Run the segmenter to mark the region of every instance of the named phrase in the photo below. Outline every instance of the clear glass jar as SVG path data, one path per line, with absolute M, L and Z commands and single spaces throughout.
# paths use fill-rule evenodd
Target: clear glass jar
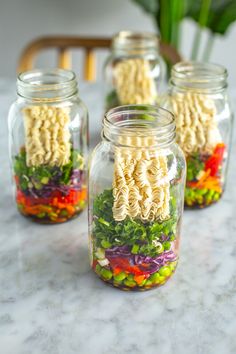
M 106 110 L 120 105 L 133 104 L 155 104 L 160 90 L 161 81 L 165 78 L 165 65 L 159 53 L 159 43 L 158 38 L 155 34 L 149 33 L 139 33 L 123 31 L 115 35 L 112 42 L 111 54 L 107 60 L 105 66 L 105 79 L 107 87 L 106 94 Z
M 221 66 L 215 64 L 198 62 L 181 62 L 173 66 L 171 76 L 169 87 L 169 95 L 163 100 L 162 105 L 173 112 L 176 118 L 176 126 L 177 142 L 185 153 L 187 164 L 187 173 L 185 195 L 185 206 L 192 208 L 203 208 L 217 202 L 221 197 L 225 187 L 226 176 L 231 142 L 232 124 L 233 117 L 230 106 L 227 94 L 227 70 Z
M 165 110 L 154 106 L 129 105 L 115 108 L 109 111 L 105 116 L 103 123 L 102 142 L 98 144 L 93 153 L 91 161 L 89 185 L 90 190 L 89 203 L 89 224 L 91 259 L 91 265 L 93 269 L 101 279 L 116 287 L 126 290 L 145 290 L 164 284 L 172 275 L 176 268 L 178 260 L 179 240 L 184 196 L 185 174 L 185 160 L 182 152 L 174 141 L 175 135 L 175 126 L 173 114 Z
M 77 83 L 74 72 L 58 69 L 53 70 L 34 70 L 20 74 L 17 81 L 17 90 L 18 98 L 12 105 L 9 112 L 9 136 L 12 171 L 14 179 L 16 202 L 19 212 L 37 222 L 44 223 L 58 223 L 66 221 L 76 216 L 84 209 L 87 199 L 87 130 L 87 109 L 78 96 Z

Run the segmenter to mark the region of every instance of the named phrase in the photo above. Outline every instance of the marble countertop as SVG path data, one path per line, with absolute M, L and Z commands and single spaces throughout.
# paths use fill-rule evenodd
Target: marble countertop
M 185 211 L 184 216 L 179 266 L 174 277 L 163 287 L 147 292 L 138 293 L 124 292 L 107 286 L 94 275 L 89 266 L 87 242 L 87 216 L 85 212 L 77 219 L 65 224 L 49 226 L 34 224 L 17 213 L 12 196 L 8 159 L 7 136 L 7 112 L 10 104 L 15 98 L 15 82 L 1 79 L 0 84 L 0 142 L 1 146 L 0 163 L 1 168 L 0 181 L 1 196 L 0 207 L 0 353 L 5 354 L 124 354 L 236 354 L 236 167 L 236 142 L 233 147 L 227 189 L 223 199 L 217 204 L 207 209 L 196 211 Z M 99 85 L 84 84 L 81 88 L 81 96 L 89 108 L 92 141 L 99 140 L 99 132 L 102 113 L 102 91 Z

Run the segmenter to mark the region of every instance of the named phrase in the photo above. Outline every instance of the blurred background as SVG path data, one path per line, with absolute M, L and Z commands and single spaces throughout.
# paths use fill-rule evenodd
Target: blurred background
M 115 33 L 123 29 L 142 31 L 157 31 L 157 28 L 151 15 L 140 6 L 145 1 L 119 0 L 10 0 L 5 1 L 1 0 L 0 9 L 0 41 L 1 45 L 0 68 L 0 77 L 15 77 L 18 58 L 22 50 L 31 40 L 43 35 L 74 35 L 111 36 Z M 228 69 L 230 74 L 229 81 L 233 85 L 236 75 L 235 55 L 236 37 L 236 25 L 234 23 L 228 27 L 224 36 L 217 34 L 214 38 L 214 43 L 211 54 L 210 60 L 223 65 Z M 189 58 L 191 54 L 193 38 L 196 36 L 196 25 L 194 21 L 190 19 L 184 19 L 182 23 L 179 50 L 184 58 Z M 37 66 L 56 65 L 56 54 L 45 52 L 38 59 Z M 78 75 L 80 75 L 80 68 L 81 52 L 75 51 L 73 58 L 73 66 Z M 201 40 L 201 48 L 199 48 L 199 55 L 201 59 L 201 52 L 207 45 L 209 31 L 207 28 L 202 35 Z M 106 54 L 102 52 L 99 58 L 99 67 L 101 67 Z M 231 1 L 214 0 L 214 3 L 228 3 Z M 155 3 L 151 0 L 144 3 L 150 5 Z M 232 11 L 228 9 L 229 16 L 234 16 Z

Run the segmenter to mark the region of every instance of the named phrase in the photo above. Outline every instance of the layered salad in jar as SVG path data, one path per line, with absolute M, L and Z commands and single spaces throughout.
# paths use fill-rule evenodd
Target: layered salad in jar
M 106 110 L 122 105 L 131 104 L 156 104 L 158 96 L 156 85 L 156 80 L 154 77 L 152 66 L 151 68 L 152 63 L 150 60 L 143 58 L 129 58 L 120 60 L 114 63 L 113 72 L 113 88 L 106 97 Z
M 181 206 L 177 199 L 180 192 L 180 184 L 183 178 L 175 171 L 170 172 L 171 159 L 157 150 L 120 147 L 115 147 L 114 158 L 114 172 L 112 188 L 104 190 L 95 196 L 91 210 L 91 230 L 92 258 L 92 267 L 99 277 L 106 282 L 118 288 L 125 290 L 147 290 L 164 284 L 173 274 L 177 265 L 178 257 Z M 133 146 L 137 146 L 137 138 L 133 137 Z M 152 144 L 152 138 L 147 139 L 147 146 Z
M 79 212 L 83 210 L 86 204 L 87 196 L 85 164 L 84 158 L 79 148 L 73 146 L 73 140 L 69 129 L 70 117 L 70 109 L 67 107 L 58 107 L 43 105 L 39 106 L 30 106 L 23 109 L 23 118 L 25 138 L 25 145 L 21 147 L 19 153 L 14 157 L 13 166 L 16 189 L 16 201 L 19 211 L 24 215 L 31 218 L 35 221 L 43 223 L 57 223 L 64 222 L 76 216 Z
M 222 138 L 218 125 L 217 118 L 217 112 L 214 100 L 207 95 L 191 92 L 186 93 L 179 93 L 171 97 L 171 101 L 172 110 L 175 115 L 176 121 L 176 126 L 177 142 L 185 154 L 187 165 L 187 172 L 185 194 L 185 206 L 192 208 L 203 208 L 212 204 L 218 201 L 222 195 L 224 183 L 224 162 L 227 156 L 227 148 Z

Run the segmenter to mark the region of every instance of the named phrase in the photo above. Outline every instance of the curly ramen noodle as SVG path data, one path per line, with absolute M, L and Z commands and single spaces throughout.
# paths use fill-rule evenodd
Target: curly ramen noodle
M 129 59 L 121 61 L 116 64 L 114 73 L 115 77 L 115 84 L 117 92 L 118 97 L 121 104 L 153 104 L 156 98 L 157 94 L 154 80 L 151 76 L 151 70 L 150 65 L 148 61 L 144 59 L 137 58 L 135 59 Z
M 216 110 L 214 102 L 212 99 L 208 98 L 204 95 L 190 92 L 186 94 L 177 94 L 171 98 L 172 108 L 176 118 L 176 130 L 177 142 L 181 147 L 185 154 L 189 155 L 196 152 L 211 154 L 216 144 L 222 141 L 217 125 L 216 118 Z
M 157 219 L 162 220 L 167 219 L 169 215 L 170 186 L 168 176 L 167 158 L 161 155 L 155 150 L 136 149 L 133 147 L 138 146 L 138 140 L 142 139 L 142 146 L 153 146 L 152 138 L 128 137 L 122 137 L 122 143 L 127 142 L 133 148 L 121 147 L 115 147 L 115 159 L 113 189 L 114 202 L 113 207 L 113 216 L 116 221 L 122 221 L 128 216 L 132 218 L 138 218 L 144 222 L 153 221 Z
M 70 117 L 68 108 L 54 107 L 49 107 L 44 105 L 42 106 L 30 106 L 24 109 L 25 149 L 26 147 L 27 165 L 30 166 L 39 166 L 45 164 L 53 166 L 61 166 L 67 164 L 70 158 L 70 151 L 71 147 L 70 138 L 69 125 Z

